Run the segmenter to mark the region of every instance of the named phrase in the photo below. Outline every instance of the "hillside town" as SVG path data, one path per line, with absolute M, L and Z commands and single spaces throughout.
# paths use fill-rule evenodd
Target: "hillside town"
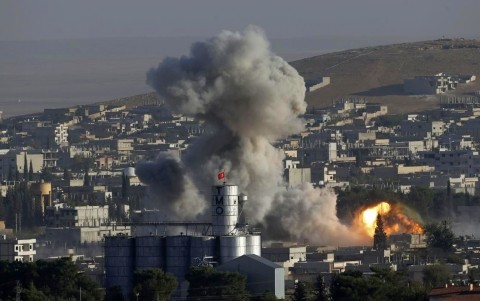
M 45 109 L 43 113 L 8 118 L 1 121 L 0 150 L 0 234 L 0 260 L 25 262 L 69 256 L 104 288 L 119 286 L 126 296 L 132 291 L 133 270 L 147 267 L 164 268 L 175 275 L 181 288 L 177 295 L 185 297 L 184 282 L 189 264 L 171 267 L 164 255 L 156 254 L 154 250 L 139 248 L 141 244 L 153 246 L 167 245 L 167 255 L 172 238 L 190 238 L 192 257 L 197 237 L 210 237 L 199 242 L 203 249 L 221 230 L 201 230 L 201 223 L 175 224 L 167 219 L 159 220 L 160 213 L 144 203 L 147 187 L 136 175 L 135 167 L 138 162 L 154 160 L 159 153 L 167 153 L 179 159 L 194 140 L 209 131 L 199 119 L 172 113 L 157 95 L 142 96 L 139 103 L 81 105 L 67 108 Z M 479 280 L 477 273 L 480 256 L 480 240 L 476 239 L 480 213 L 480 204 L 473 201 L 480 187 L 480 156 L 478 151 L 480 127 L 480 95 L 443 94 L 440 109 L 416 114 L 390 115 L 387 106 L 368 102 L 368 98 L 350 97 L 334 100 L 333 106 L 325 108 L 310 108 L 304 116 L 305 130 L 299 134 L 276 142 L 275 146 L 284 152 L 284 178 L 287 187 L 295 187 L 304 183 L 344 191 L 354 187 L 369 189 L 385 189 L 407 195 L 417 186 L 462 195 L 469 200 L 454 205 L 456 212 L 449 221 L 456 235 L 462 237 L 446 247 L 456 256 L 446 261 L 446 275 L 453 287 Z M 307 237 L 304 241 L 255 241 L 259 232 L 246 226 L 236 236 L 254 240 L 244 251 L 216 258 L 213 245 L 196 253 L 202 264 L 219 264 L 219 270 L 236 271 L 238 265 L 245 266 L 239 272 L 248 276 L 247 287 L 250 292 L 261 294 L 269 290 L 280 300 L 292 294 L 301 282 L 314 282 L 318 275 L 328 284 L 335 274 L 347 271 L 358 271 L 366 275 L 373 273 L 371 268 L 386 268 L 407 273 L 409 281 L 422 281 L 432 265 L 446 253 L 439 252 L 430 257 L 424 255 L 429 241 L 424 233 L 392 233 L 382 247 L 374 246 L 374 240 L 367 246 L 322 246 L 310 244 Z M 413 94 L 440 94 L 475 80 L 475 75 L 440 74 L 405 80 L 405 92 Z M 172 230 L 175 236 L 162 237 L 158 232 L 171 233 L 166 227 L 180 227 L 182 232 Z M 258 285 L 258 270 L 262 271 L 263 285 Z M 331 81 L 323 77 L 323 85 L 312 86 L 320 89 Z M 142 261 L 138 254 L 148 255 L 149 260 Z M 129 260 L 136 252 L 137 258 L 133 263 Z M 480 293 L 478 286 L 468 289 Z

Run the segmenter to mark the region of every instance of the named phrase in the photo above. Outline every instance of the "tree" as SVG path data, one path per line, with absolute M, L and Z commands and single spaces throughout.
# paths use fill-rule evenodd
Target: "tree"
M 129 194 L 130 182 L 130 178 L 125 174 L 123 174 L 122 177 L 122 197 L 124 200 L 128 198 Z
M 175 277 L 171 273 L 166 273 L 159 269 L 148 269 L 144 270 L 136 271 L 134 275 L 134 288 L 133 290 L 135 294 L 138 294 L 138 300 L 153 301 L 157 301 L 170 300 L 170 297 L 177 287 L 177 282 Z
M 320 273 L 317 277 L 315 284 L 315 301 L 326 301 L 330 300 L 329 293 L 325 285 L 325 282 L 323 277 Z
M 244 301 L 248 300 L 246 289 L 246 277 L 238 272 L 224 272 L 216 271 L 211 267 L 192 267 L 186 277 L 190 284 L 188 291 L 188 295 L 187 300 L 219 300 L 240 301 Z
M 427 243 L 428 247 L 433 248 L 437 248 L 442 250 L 446 252 L 452 251 L 455 238 L 453 231 L 451 230 L 446 221 L 439 223 L 434 223 L 428 224 L 424 227 L 424 231 L 426 235 L 427 239 Z
M 33 169 L 33 165 L 32 160 L 30 160 L 29 171 L 29 180 L 32 181 L 33 179 L 33 173 L 34 175 Z
M 425 266 L 423 279 L 425 286 L 431 288 L 444 286 L 450 279 L 450 274 L 446 266 L 444 265 L 439 264 L 436 264 L 432 265 Z
M 49 168 L 45 167 L 43 167 L 41 171 L 40 178 L 42 180 L 46 182 L 51 182 L 53 179 L 53 175 Z
M 82 155 L 77 154 L 71 159 L 69 168 L 74 172 L 81 172 L 81 171 L 86 169 L 87 168 L 93 168 L 94 164 L 94 158 L 90 157 L 86 157 Z
M 431 209 L 433 205 L 434 193 L 432 189 L 428 187 L 412 186 L 406 200 L 408 206 L 409 205 L 416 209 L 420 215 L 428 220 L 430 216 Z
M 250 296 L 250 297 L 249 301 L 274 301 L 279 300 L 274 293 L 268 292 L 260 296 Z M 282 298 L 281 300 L 283 300 Z
M 24 164 L 23 168 L 24 166 L 23 175 L 23 180 L 28 181 L 29 181 L 28 176 L 28 167 L 27 163 L 28 165 L 27 156 L 27 152 L 24 152 Z
M 292 299 L 294 301 L 309 301 L 314 300 L 315 296 L 312 285 L 311 284 L 307 282 L 300 281 L 296 284 L 294 293 Z
M 398 272 L 391 271 L 390 269 L 372 269 L 375 274 L 369 277 L 363 277 L 361 272 L 357 271 L 349 271 L 339 274 L 334 275 L 330 288 L 331 300 L 336 301 L 359 301 L 368 300 L 373 301 L 396 300 L 400 301 L 427 300 L 426 289 L 416 283 L 411 283 L 406 281 L 406 276 Z
M 14 300 L 18 280 L 23 287 L 21 298 L 23 300 L 76 300 L 79 294 L 80 288 L 82 291 L 82 300 L 91 301 L 102 300 L 102 294 L 97 283 L 84 274 L 69 258 L 65 258 L 48 262 L 40 260 L 34 263 L 12 262 L 0 262 L 0 300 Z
M 90 186 L 90 182 L 89 169 L 88 167 L 85 168 L 84 181 L 83 186 L 87 187 Z
M 373 245 L 374 249 L 378 250 L 382 250 L 386 249 L 387 245 L 387 236 L 384 227 L 383 221 L 381 216 L 379 212 L 377 215 L 376 226 L 374 234 L 374 243 Z

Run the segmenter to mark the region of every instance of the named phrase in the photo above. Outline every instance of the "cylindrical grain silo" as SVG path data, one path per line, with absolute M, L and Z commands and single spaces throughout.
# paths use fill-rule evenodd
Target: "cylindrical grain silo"
M 238 222 L 238 203 L 239 199 L 238 192 L 238 186 L 234 185 L 218 185 L 216 186 L 212 186 L 212 229 L 213 235 L 217 236 L 230 235 L 234 233 Z
M 250 235 L 246 236 L 246 254 L 254 254 L 260 256 L 261 256 L 261 236 L 259 235 Z
M 165 271 L 171 273 L 176 277 L 179 282 L 183 281 L 190 267 L 190 243 L 191 237 L 189 236 L 182 235 L 178 236 L 166 236 L 166 267 Z
M 159 236 L 144 236 L 140 237 L 135 237 L 135 261 L 137 269 L 159 268 L 165 271 L 165 260 L 166 256 L 165 247 L 165 237 Z
M 220 262 L 222 264 L 238 257 L 246 254 L 246 236 L 220 236 Z
M 134 268 L 133 264 L 134 258 L 134 239 L 127 236 L 110 236 L 105 238 L 105 244 L 104 248 L 105 252 L 105 271 L 106 275 L 105 284 L 106 288 L 117 286 L 122 287 L 124 296 L 129 296 L 132 290 L 133 276 Z
M 191 236 L 190 255 L 190 264 L 194 266 L 201 265 L 206 257 L 211 258 L 215 257 L 215 250 L 216 242 L 214 237 L 210 236 Z

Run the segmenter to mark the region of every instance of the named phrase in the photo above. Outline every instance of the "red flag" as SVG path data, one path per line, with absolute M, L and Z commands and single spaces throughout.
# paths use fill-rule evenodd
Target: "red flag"
M 222 171 L 218 173 L 217 178 L 219 180 L 221 180 L 225 178 L 225 173 L 226 172 Z

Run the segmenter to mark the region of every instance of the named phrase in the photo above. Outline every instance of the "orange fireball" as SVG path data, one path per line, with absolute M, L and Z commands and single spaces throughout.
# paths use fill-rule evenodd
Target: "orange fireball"
M 402 233 L 413 233 L 418 234 L 424 232 L 419 222 L 407 214 L 407 209 L 400 204 L 391 204 L 387 202 L 381 202 L 373 206 L 361 209 L 357 213 L 354 221 L 355 225 L 369 237 L 373 237 L 376 227 L 377 215 L 381 214 L 384 224 L 384 229 L 387 235 Z
M 363 227 L 369 236 L 373 237 L 376 225 L 377 215 L 379 214 L 383 216 L 391 210 L 391 205 L 385 202 L 382 202 L 374 206 L 366 209 L 362 211 L 361 216 L 361 222 L 363 223 Z

